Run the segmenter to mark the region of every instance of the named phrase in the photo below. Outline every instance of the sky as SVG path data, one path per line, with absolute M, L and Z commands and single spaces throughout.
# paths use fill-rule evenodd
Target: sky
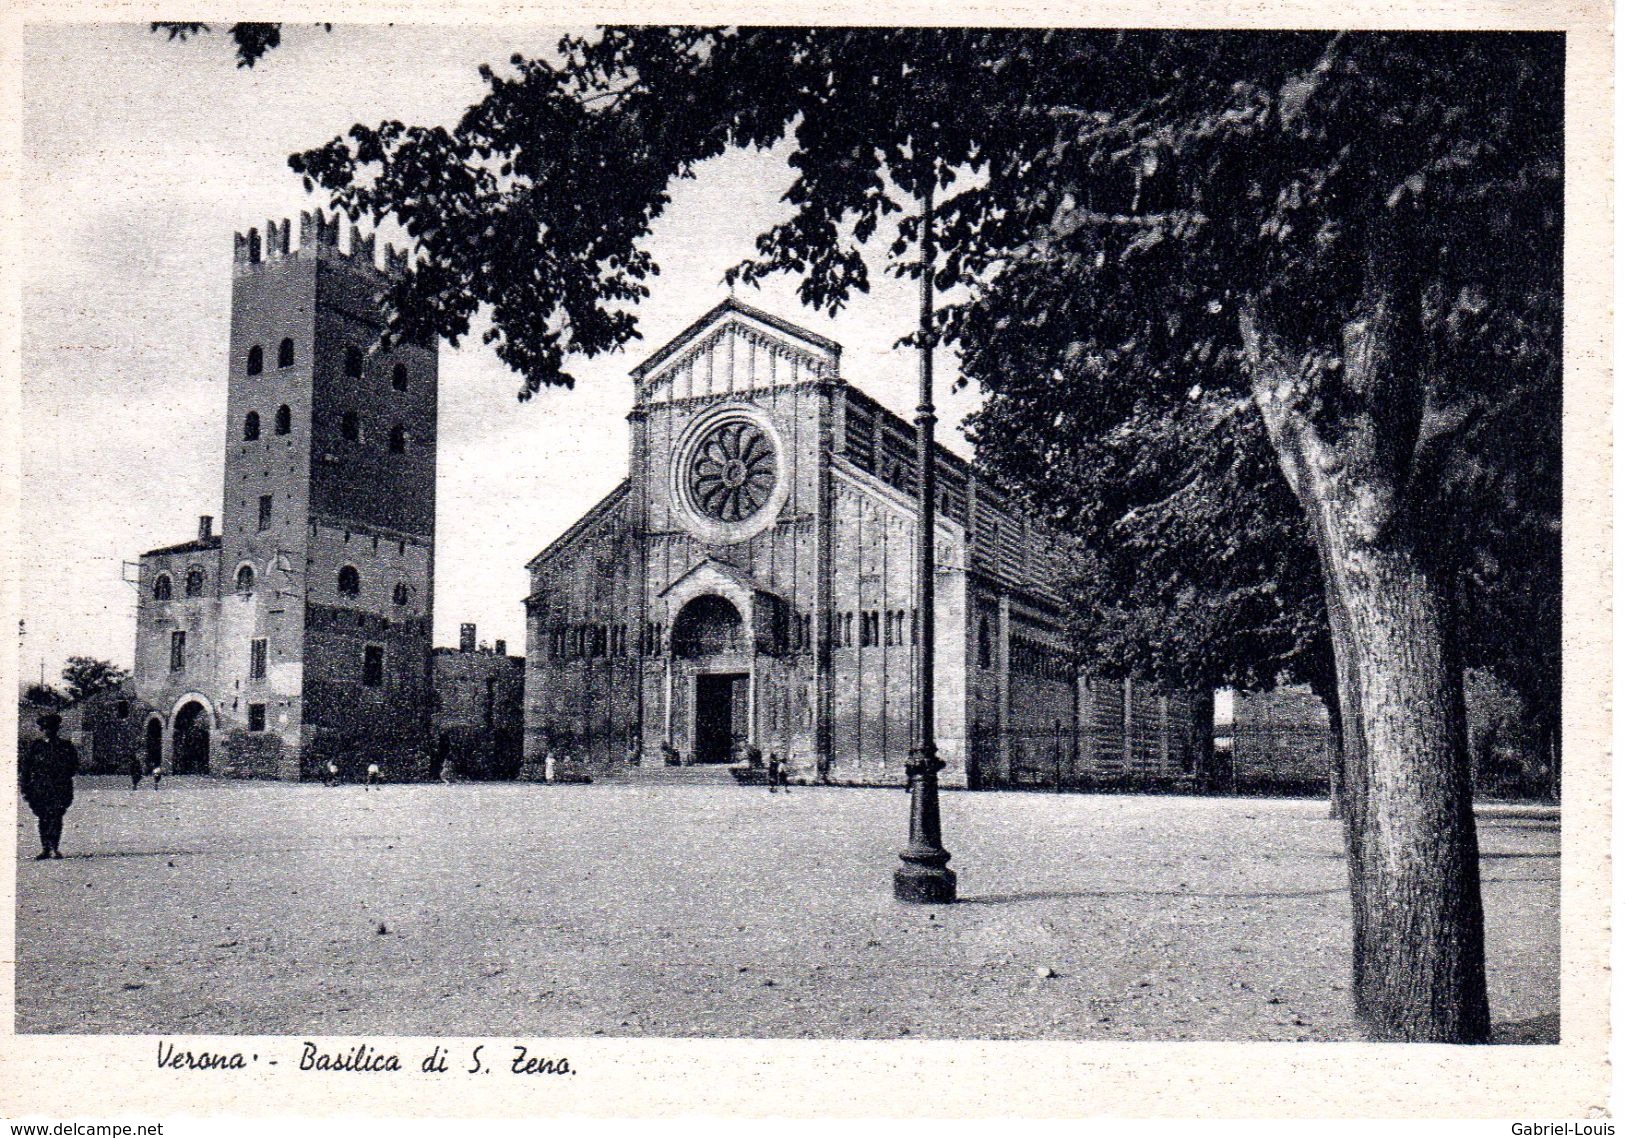
M 128 666 L 133 658 L 135 595 L 127 567 L 142 551 L 193 537 L 199 514 L 220 515 L 233 233 L 320 206 L 287 168 L 287 154 L 323 143 L 359 122 L 450 123 L 483 92 L 478 65 L 504 66 L 514 52 L 545 57 L 559 38 L 557 29 L 351 26 L 285 28 L 283 44 L 252 70 L 236 68 L 229 39 L 217 34 L 175 44 L 137 24 L 30 26 L 24 39 L 23 208 L 30 227 L 22 247 L 20 659 L 24 679 L 55 678 L 68 655 L 90 655 Z M 475 622 L 482 640 L 506 639 L 511 652 L 523 651 L 524 564 L 625 476 L 632 367 L 725 296 L 722 273 L 752 253 L 754 236 L 787 212 L 780 200 L 792 177 L 783 149 L 723 155 L 674 188 L 672 204 L 648 240 L 661 271 L 637 312 L 643 337 L 624 353 L 574 363 L 579 385 L 518 403 L 519 379 L 473 336 L 440 351 L 436 644 L 456 644 L 459 623 Z M 915 403 L 917 357 L 893 346 L 917 318 L 917 289 L 878 271 L 872 263 L 872 290 L 834 318 L 800 307 L 791 277 L 738 291 L 739 298 L 843 343 L 843 376 L 908 418 Z M 978 401 L 974 389 L 955 392 L 953 359 L 940 352 L 937 367 L 941 441 L 968 455 L 958 425 Z

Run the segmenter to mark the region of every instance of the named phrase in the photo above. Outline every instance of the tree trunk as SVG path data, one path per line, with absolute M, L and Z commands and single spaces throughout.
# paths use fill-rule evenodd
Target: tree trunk
M 1347 626 L 1338 648 L 1359 701 L 1353 721 L 1345 716 L 1345 735 L 1359 734 L 1358 760 L 1348 769 L 1347 800 L 1351 887 L 1355 914 L 1355 981 L 1357 1009 L 1376 1038 L 1480 1043 L 1489 1039 L 1479 867 L 1461 681 L 1450 626 L 1448 596 L 1419 553 L 1400 540 L 1373 545 L 1357 541 L 1333 515 L 1325 520 L 1330 542 L 1323 568 Z
M 1537 713 L 1534 717 L 1535 752 L 1544 768 L 1542 772 L 1544 785 L 1541 789 L 1553 803 L 1561 803 L 1561 732 L 1555 715 Z
M 1330 744 L 1328 754 L 1328 819 L 1341 820 L 1345 815 L 1345 809 L 1343 804 L 1344 782 L 1342 752 L 1341 721 L 1333 715 Z
M 1374 1039 L 1487 1043 L 1490 1033 L 1484 962 L 1483 924 L 1461 667 L 1453 633 L 1449 562 L 1419 508 L 1429 488 L 1413 484 L 1428 405 L 1420 348 L 1420 296 L 1402 239 L 1379 222 L 1369 238 L 1366 289 L 1357 313 L 1345 323 L 1333 370 L 1323 349 L 1291 345 L 1264 324 L 1253 300 L 1241 304 L 1241 331 L 1254 397 L 1282 471 L 1310 521 L 1325 582 L 1344 741 L 1343 799 L 1353 918 L 1353 985 L 1355 1007 Z
M 1328 758 L 1328 818 L 1335 820 L 1345 819 L 1344 792 L 1345 779 L 1344 766 L 1344 738 L 1341 703 L 1334 680 L 1330 685 L 1311 683 L 1311 689 L 1321 700 L 1328 712 L 1329 747 Z

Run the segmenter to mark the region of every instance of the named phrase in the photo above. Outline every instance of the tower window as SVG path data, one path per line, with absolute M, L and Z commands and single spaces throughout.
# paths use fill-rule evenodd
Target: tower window
M 281 342 L 278 349 L 278 368 L 286 368 L 293 366 L 294 362 L 294 344 L 292 338 L 284 338 Z
M 287 435 L 291 432 L 291 412 L 289 406 L 285 404 L 278 407 L 275 417 L 275 433 L 280 436 Z
M 353 411 L 348 411 L 343 414 L 341 422 L 341 434 L 347 441 L 361 441 L 361 426 L 358 414 Z
M 406 449 L 406 435 L 404 427 L 397 423 L 391 429 L 389 437 L 389 452 L 395 454 L 404 454 Z
M 351 378 L 360 378 L 363 373 L 364 358 L 361 349 L 353 345 L 345 347 L 344 368 L 345 375 Z
M 181 630 L 174 630 L 171 635 L 170 668 L 172 672 L 184 671 L 186 662 L 186 632 Z
M 392 374 L 392 386 L 395 391 L 405 392 L 408 388 L 408 371 L 403 363 L 395 363 Z
M 400 606 L 406 605 L 410 599 L 410 591 L 408 586 L 404 582 L 395 584 L 393 592 L 393 604 Z
M 200 597 L 204 593 L 205 577 L 203 570 L 199 568 L 194 568 L 188 571 L 186 580 L 185 591 L 187 597 Z
M 238 569 L 235 580 L 237 592 L 241 594 L 253 593 L 255 577 L 253 568 L 248 565 L 243 565 Z
M 250 656 L 249 679 L 264 679 L 267 673 L 267 652 L 268 642 L 266 638 L 253 638 L 250 644 Z
M 247 730 L 256 733 L 266 731 L 266 705 L 262 703 L 250 703 L 247 708 L 248 714 Z
M 257 441 L 260 436 L 260 420 L 256 411 L 249 411 L 245 416 L 243 428 L 243 441 Z
M 271 528 L 273 516 L 273 495 L 268 494 L 259 496 L 258 507 L 258 530 L 263 531 Z
M 359 595 L 361 588 L 359 573 L 353 565 L 344 565 L 339 571 L 337 577 L 337 587 L 339 594 L 354 597 Z
M 155 600 L 164 601 L 170 600 L 172 596 L 172 582 L 170 576 L 166 573 L 160 573 L 153 582 L 152 595 Z
M 364 686 L 375 688 L 383 686 L 384 666 L 384 649 L 382 645 L 365 645 L 364 653 L 362 681 Z
M 256 344 L 250 348 L 247 357 L 245 371 L 247 375 L 252 376 L 262 374 L 264 363 L 262 346 Z

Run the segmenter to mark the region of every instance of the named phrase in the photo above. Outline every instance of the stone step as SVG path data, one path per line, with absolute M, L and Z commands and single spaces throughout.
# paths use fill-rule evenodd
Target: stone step
M 698 764 L 690 766 L 643 765 L 625 768 L 611 775 L 602 776 L 599 781 L 645 785 L 738 785 L 727 764 Z

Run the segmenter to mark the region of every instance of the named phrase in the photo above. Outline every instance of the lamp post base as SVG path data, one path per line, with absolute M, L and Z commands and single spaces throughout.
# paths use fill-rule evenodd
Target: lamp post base
M 894 871 L 894 898 L 901 902 L 917 904 L 951 904 L 957 899 L 957 881 L 955 873 L 944 865 L 923 864 L 911 862 L 906 862 Z

